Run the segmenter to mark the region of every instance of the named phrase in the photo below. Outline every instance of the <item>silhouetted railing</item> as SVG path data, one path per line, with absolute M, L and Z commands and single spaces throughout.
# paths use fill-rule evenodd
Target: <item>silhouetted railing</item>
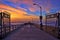
M 51 34 L 56 37 L 60 38 L 60 13 L 58 13 L 54 14 L 46 15 L 46 26 L 45 24 L 46 28 L 45 26 L 45 31 Z
M 19 25 L 12 25 L 10 21 L 10 14 L 5 12 L 0 12 L 0 39 L 3 39 L 4 38 L 13 31 L 19 28 L 21 26 Z
M 2 39 L 5 38 L 6 36 L 12 32 L 22 27 L 21 25 L 11 25 L 10 28 L 7 28 L 7 27 L 2 27 L 2 28 L 0 28 L 0 30 L 1 32 L 0 32 L 0 39 Z M 7 29 L 7 30 L 6 30 Z M 10 30 L 9 29 L 10 29 Z M 2 31 L 1 30 L 2 30 Z

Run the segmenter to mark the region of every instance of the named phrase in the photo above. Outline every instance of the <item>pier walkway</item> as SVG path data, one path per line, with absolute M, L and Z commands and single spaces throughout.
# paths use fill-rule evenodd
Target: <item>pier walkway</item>
M 57 40 L 59 39 L 55 38 L 47 33 L 37 28 L 32 25 L 28 25 L 30 24 L 22 26 L 22 28 L 20 28 L 17 30 L 13 32 L 4 39 L 2 40 Z

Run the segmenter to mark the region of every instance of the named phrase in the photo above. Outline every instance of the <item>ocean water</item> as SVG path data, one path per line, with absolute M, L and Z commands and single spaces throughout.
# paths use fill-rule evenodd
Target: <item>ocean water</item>
M 57 27 L 58 23 L 58 20 L 57 22 L 56 18 L 52 19 L 47 20 L 47 23 L 46 21 L 42 21 L 42 24 L 45 25 L 56 27 Z M 18 23 L 11 23 L 11 25 L 20 25 L 28 22 L 20 22 Z M 31 21 L 31 23 L 40 24 L 40 21 Z

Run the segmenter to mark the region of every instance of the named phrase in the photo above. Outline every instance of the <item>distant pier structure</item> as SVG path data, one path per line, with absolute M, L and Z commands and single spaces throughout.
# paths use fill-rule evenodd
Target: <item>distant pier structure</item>
M 52 14 L 46 15 L 46 25 L 45 30 L 49 33 L 56 37 L 60 38 L 60 13 L 54 13 L 56 14 Z
M 7 12 L 0 12 L 0 39 L 4 38 L 10 31 L 10 14 Z

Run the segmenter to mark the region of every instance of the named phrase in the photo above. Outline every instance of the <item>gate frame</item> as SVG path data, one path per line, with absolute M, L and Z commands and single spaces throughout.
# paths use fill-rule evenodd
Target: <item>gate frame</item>
M 0 12 L 1 18 L 0 20 L 1 20 L 1 25 L 0 26 L 1 26 L 1 29 L 0 30 L 1 30 L 1 35 L 0 35 L 1 36 L 0 39 L 5 37 L 7 34 L 6 32 L 7 31 L 6 28 L 4 28 L 4 18 L 8 18 L 8 21 L 9 21 L 9 25 L 8 25 L 9 26 L 9 32 L 8 33 L 10 32 L 10 14 L 6 12 Z M 3 28 L 5 31 L 4 31 L 4 34 L 2 34 Z M 5 35 L 3 36 L 3 35 Z
M 57 15 L 52 18 L 55 18 L 56 16 L 57 22 L 56 20 L 57 27 L 54 28 L 58 28 L 57 31 L 57 37 L 59 40 L 60 36 L 60 24 L 59 26 L 60 22 L 59 23 L 60 16 L 59 18 L 60 14 L 60 13 L 55 13 L 57 14 L 52 14 L 46 15 L 46 21 L 45 19 L 46 25 L 46 32 L 47 30 L 47 18 L 48 20 L 47 16 L 55 15 Z

